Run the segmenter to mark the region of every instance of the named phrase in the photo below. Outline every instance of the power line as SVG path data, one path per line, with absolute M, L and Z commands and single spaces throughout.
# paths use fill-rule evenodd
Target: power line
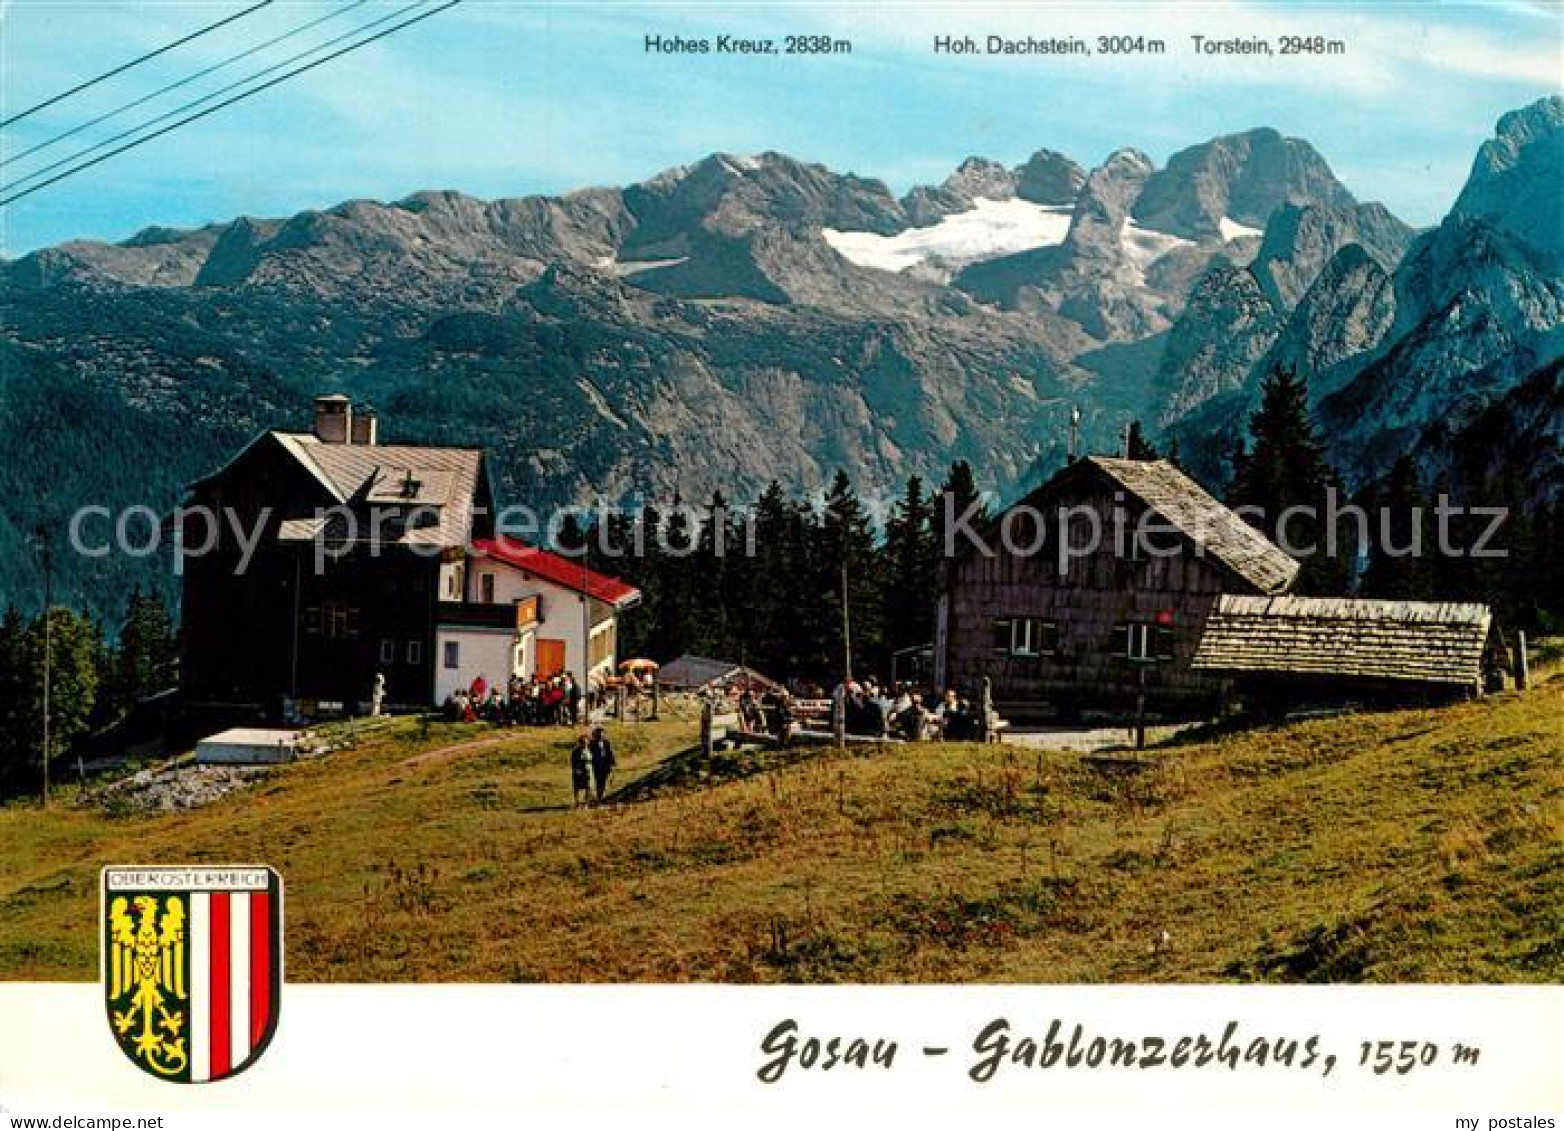
M 23 190 L 0 198 L 0 206 L 7 205 L 129 150 L 270 88 L 412 25 L 427 19 L 459 4 L 463 0 L 447 0 L 438 6 L 321 58 L 278 76 L 258 86 L 171 124 L 155 132 L 128 142 L 124 145 L 64 171 L 47 180 Z
M 427 4 L 431 0 L 415 0 L 401 8 L 289 57 L 206 94 L 23 175 L 0 187 L 0 193 L 8 193 L 57 169 L 71 165 L 83 158 L 196 108 L 259 79 L 395 19 Z
M 112 69 L 0 121 L 1 129 L 137 66 L 242 18 L 271 4 L 274 0 L 261 0 L 252 6 Z
M 369 0 L 354 0 L 345 6 L 266 41 L 121 106 L 0 160 L 1 169 L 144 104 L 190 84 L 327 22 L 336 19 L 369 2 Z

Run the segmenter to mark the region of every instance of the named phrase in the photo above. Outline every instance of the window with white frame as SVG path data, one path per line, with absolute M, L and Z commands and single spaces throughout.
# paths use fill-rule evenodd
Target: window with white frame
M 1013 656 L 1026 657 L 1052 655 L 1057 651 L 1058 637 L 1058 626 L 1056 621 L 1032 617 L 995 618 L 993 625 L 995 651 Z
M 358 636 L 359 609 L 340 602 L 325 602 L 320 608 L 320 616 L 323 635 L 330 639 L 345 639 Z
M 1114 626 L 1110 648 L 1115 655 L 1137 662 L 1148 662 L 1173 659 L 1174 635 L 1172 627 L 1146 622 L 1127 622 Z

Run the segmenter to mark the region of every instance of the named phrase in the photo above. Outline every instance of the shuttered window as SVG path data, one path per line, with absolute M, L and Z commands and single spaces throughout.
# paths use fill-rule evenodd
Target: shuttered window
M 330 639 L 345 639 L 358 636 L 359 609 L 339 602 L 327 602 L 320 606 L 319 614 L 322 633 Z
M 993 623 L 993 646 L 995 650 L 1011 655 L 1028 657 L 1054 654 L 1057 650 L 1058 638 L 1058 626 L 1055 621 L 1038 618 L 1017 617 L 1013 618 L 998 618 Z
M 1170 660 L 1174 658 L 1174 632 L 1172 628 L 1144 622 L 1129 622 L 1117 625 L 1113 628 L 1110 640 L 1110 649 L 1113 654 L 1135 661 L 1146 662 L 1157 660 Z
M 1172 660 L 1174 656 L 1174 633 L 1171 628 L 1160 626 L 1153 626 L 1153 647 L 1155 657 L 1160 660 Z

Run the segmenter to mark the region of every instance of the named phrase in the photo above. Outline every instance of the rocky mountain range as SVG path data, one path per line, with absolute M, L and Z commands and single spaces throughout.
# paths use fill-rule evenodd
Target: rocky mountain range
M 1127 148 L 1090 170 L 1047 148 L 1015 167 L 969 157 L 942 183 L 895 196 L 883 182 L 778 155 L 714 155 L 632 186 L 487 202 L 454 192 L 422 192 L 393 203 L 355 201 L 282 219 L 242 218 L 188 232 L 151 228 L 122 243 L 72 242 L 0 265 L 0 475 L 0 598 L 27 604 L 39 577 L 25 537 L 39 520 L 57 526 L 80 502 L 171 508 L 185 483 L 219 464 L 253 431 L 303 424 L 312 393 L 339 389 L 379 407 L 386 439 L 484 444 L 503 498 L 539 506 L 591 498 L 751 497 L 772 477 L 808 491 L 842 465 L 866 491 L 891 490 L 910 473 L 937 480 L 953 458 L 970 459 L 987 486 L 1013 493 L 1060 465 L 1071 405 L 1083 412 L 1083 448 L 1112 451 L 1127 421 L 1139 418 L 1214 481 L 1269 368 L 1286 364 L 1307 375 L 1338 464 L 1357 482 L 1374 477 L 1395 452 L 1415 449 L 1431 473 L 1463 465 L 1462 426 L 1511 409 L 1543 444 L 1559 442 L 1558 375 L 1536 377 L 1560 352 L 1564 226 L 1559 211 L 1564 100 L 1550 97 L 1503 117 L 1443 224 L 1417 234 L 1381 205 L 1359 202 L 1306 141 L 1258 128 L 1176 152 L 1164 167 Z M 118 559 L 74 563 L 67 581 L 82 601 L 108 608 L 148 564 Z M 1558 493 L 1558 459 L 1532 476 L 1537 493 Z
M 1448 450 L 1448 440 L 1478 418 L 1509 412 L 1534 421 L 1538 402 L 1556 406 L 1550 424 L 1535 434 L 1541 447 L 1511 452 L 1512 473 L 1526 482 L 1532 498 L 1557 501 L 1564 493 L 1557 471 L 1561 427 L 1556 361 L 1564 352 L 1564 196 L 1564 99 L 1552 97 L 1505 115 L 1478 154 L 1467 184 L 1441 225 L 1414 237 L 1382 217 L 1320 244 L 1313 257 L 1321 264 L 1304 294 L 1293 307 L 1271 303 L 1286 318 L 1245 328 L 1249 339 L 1270 341 L 1254 366 L 1189 365 L 1180 375 L 1222 388 L 1195 412 L 1164 422 L 1202 456 L 1206 473 L 1215 474 L 1214 454 L 1200 438 L 1237 429 L 1254 403 L 1260 378 L 1275 364 L 1288 364 L 1307 377 L 1333 457 L 1356 483 L 1383 473 L 1403 450 L 1418 453 L 1427 480 L 1445 480 L 1460 493 L 1462 457 Z M 1193 314 L 1199 326 L 1217 326 L 1226 309 Z M 1267 229 L 1266 244 L 1289 223 L 1286 211 L 1276 214 Z M 1251 269 L 1258 282 L 1267 273 L 1263 249 Z M 1552 372 L 1551 393 L 1527 379 Z M 1505 406 L 1524 387 L 1524 405 Z

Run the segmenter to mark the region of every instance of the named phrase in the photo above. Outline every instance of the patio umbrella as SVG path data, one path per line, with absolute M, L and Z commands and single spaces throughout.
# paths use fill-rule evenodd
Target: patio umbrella
M 620 670 L 631 671 L 656 671 L 661 666 L 654 661 L 644 658 L 636 658 L 623 661 L 620 665 Z

